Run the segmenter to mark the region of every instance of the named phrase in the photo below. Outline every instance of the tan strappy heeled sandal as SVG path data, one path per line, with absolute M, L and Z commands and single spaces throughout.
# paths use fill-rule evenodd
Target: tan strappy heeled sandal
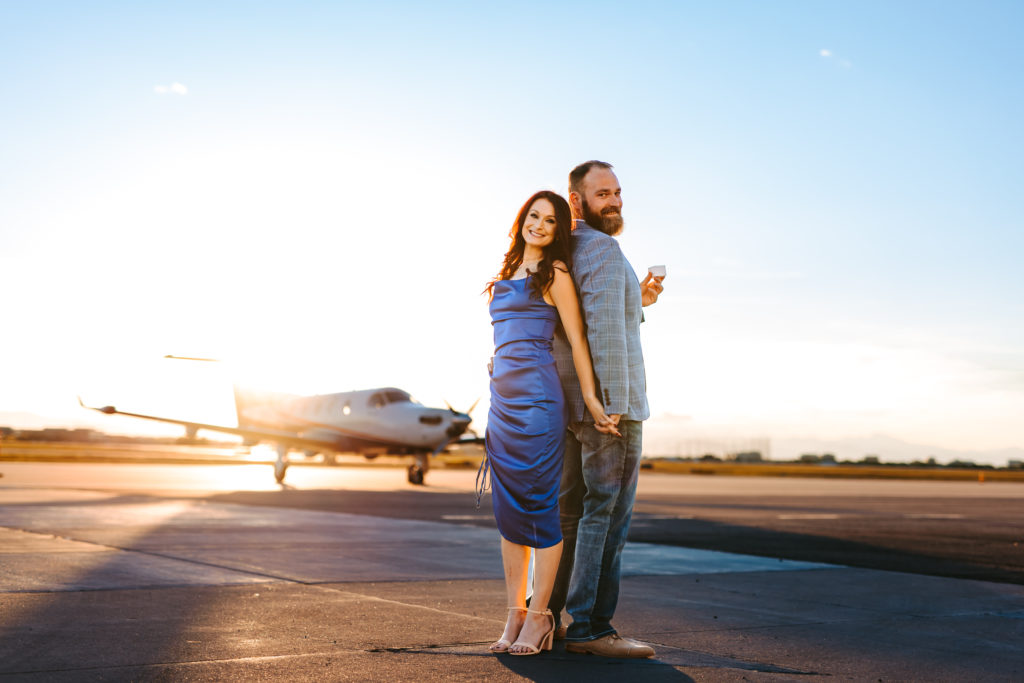
M 502 637 L 491 645 L 488 647 L 489 651 L 496 653 L 506 653 L 512 644 L 506 638 Z M 508 612 L 517 611 L 530 611 L 526 608 L 520 607 L 509 607 Z
M 522 656 L 535 655 L 542 651 L 550 651 L 552 647 L 555 625 L 554 618 L 551 610 L 547 609 L 542 611 L 538 610 L 526 609 L 527 613 L 546 615 L 549 618 L 550 626 L 549 630 L 541 637 L 538 647 L 518 640 L 508 647 L 521 647 L 528 648 L 528 651 L 519 652 L 507 651 L 511 655 L 517 655 Z

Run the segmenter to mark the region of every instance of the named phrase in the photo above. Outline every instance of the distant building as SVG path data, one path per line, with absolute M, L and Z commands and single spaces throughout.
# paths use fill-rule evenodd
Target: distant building
M 875 465 L 880 464 L 880 459 L 878 455 L 868 454 L 870 455 L 865 455 L 861 462 L 864 464 Z
M 1012 459 L 1008 461 L 1008 469 L 1024 469 L 1024 461 L 1016 459 Z
M 739 463 L 753 463 L 762 462 L 763 458 L 761 452 L 757 451 L 744 451 L 744 452 L 735 453 L 734 460 Z

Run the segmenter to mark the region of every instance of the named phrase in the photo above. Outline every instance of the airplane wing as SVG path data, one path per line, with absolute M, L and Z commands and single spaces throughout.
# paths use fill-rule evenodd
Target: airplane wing
M 121 411 L 112 406 L 95 407 L 85 405 L 79 396 L 79 402 L 82 407 L 107 414 L 116 414 L 180 425 L 190 430 L 202 429 L 237 435 L 249 440 L 262 441 L 268 441 L 299 449 L 334 449 L 336 445 L 331 442 L 304 438 L 293 433 L 273 430 L 260 430 L 194 422 L 171 418 Z

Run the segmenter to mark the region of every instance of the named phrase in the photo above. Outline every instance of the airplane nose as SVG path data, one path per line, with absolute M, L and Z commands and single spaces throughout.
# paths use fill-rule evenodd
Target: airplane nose
M 446 433 L 451 438 L 455 438 L 462 435 L 467 429 L 471 421 L 471 419 L 468 414 L 457 413 L 452 417 L 452 422 Z

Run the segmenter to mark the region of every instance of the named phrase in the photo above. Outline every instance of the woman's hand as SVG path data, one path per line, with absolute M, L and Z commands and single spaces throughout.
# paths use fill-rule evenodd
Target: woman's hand
M 584 397 L 585 404 L 594 420 L 597 431 L 606 434 L 612 434 L 621 438 L 621 433 L 618 431 L 617 426 L 619 416 L 609 416 L 605 414 L 603 407 L 601 403 L 596 396 Z

